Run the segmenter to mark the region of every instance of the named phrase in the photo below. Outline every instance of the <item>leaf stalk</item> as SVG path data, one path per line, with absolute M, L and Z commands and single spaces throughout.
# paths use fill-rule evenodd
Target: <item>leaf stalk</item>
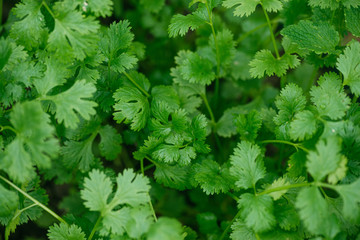
M 42 208 L 51 215 L 59 221 L 63 223 L 67 224 L 67 222 L 57 214 L 46 206 L 31 196 L 20 188 L 10 181 L 2 176 L 0 176 L 0 180 L 1 179 L 9 185 L 15 189 L 29 199 L 37 205 Z

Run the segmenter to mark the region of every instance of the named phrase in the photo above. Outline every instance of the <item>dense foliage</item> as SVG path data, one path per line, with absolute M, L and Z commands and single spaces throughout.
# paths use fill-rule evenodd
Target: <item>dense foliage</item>
M 268 240 L 295 239 L 360 239 L 360 108 L 358 99 L 360 92 L 360 4 L 357 0 L 118 0 L 22 0 L 13 7 L 1 28 L 0 55 L 0 205 L 1 239 L 99 240 L 142 239 L 156 240 L 199 239 Z

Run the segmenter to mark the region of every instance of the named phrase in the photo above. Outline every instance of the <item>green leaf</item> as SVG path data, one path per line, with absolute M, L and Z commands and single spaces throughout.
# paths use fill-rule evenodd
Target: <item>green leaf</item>
M 103 173 L 98 170 L 94 170 L 89 174 L 89 178 L 86 178 L 84 184 L 84 190 L 81 191 L 81 197 L 84 199 L 86 207 L 93 211 L 100 211 L 103 216 L 110 212 L 117 206 L 122 204 L 126 204 L 134 207 L 145 204 L 149 201 L 148 192 L 150 189 L 149 180 L 145 177 L 135 174 L 132 169 L 125 169 L 122 175 L 120 173 L 116 179 L 117 189 L 112 199 L 108 202 L 110 195 L 112 192 L 112 184 L 109 178 Z
M 238 219 L 231 225 L 231 229 L 233 230 L 230 236 L 232 240 L 241 240 L 245 239 L 250 240 L 257 240 L 256 236 L 253 230 L 248 228 L 244 222 L 240 219 Z
M 164 186 L 174 188 L 180 190 L 188 189 L 191 188 L 190 179 L 191 178 L 190 173 L 190 166 L 192 165 L 184 166 L 180 166 L 176 165 L 172 166 L 167 164 L 156 164 L 156 169 L 154 173 L 154 176 L 157 182 L 164 185 Z
M 317 129 L 317 122 L 316 118 L 312 112 L 308 110 L 304 110 L 300 112 L 299 112 L 295 115 L 294 119 L 290 124 L 290 136 L 293 140 L 297 140 L 302 141 L 305 139 L 309 139 L 313 136 Z
M 94 102 L 85 99 L 87 98 L 91 98 L 96 90 L 96 87 L 92 83 L 88 83 L 84 80 L 76 81 L 72 87 L 64 92 L 53 96 L 48 96 L 45 98 L 54 102 L 56 106 L 56 112 L 55 116 L 59 123 L 64 122 L 65 127 L 75 128 L 79 122 L 79 117 L 76 115 L 79 114 L 83 119 L 89 120 L 91 115 L 94 115 L 96 112 L 94 108 L 98 105 Z
M 42 42 L 43 37 L 46 36 L 47 33 L 45 18 L 41 12 L 42 2 L 35 0 L 25 0 L 20 3 L 19 2 L 13 10 L 13 13 L 21 20 L 17 21 L 12 25 L 11 30 L 11 36 L 20 44 L 24 46 L 28 49 L 37 48 Z
M 99 43 L 99 47 L 101 51 L 104 55 L 109 65 L 116 71 L 120 73 L 126 72 L 124 70 L 130 69 L 137 63 L 137 59 L 134 55 L 130 50 L 131 44 L 134 38 L 133 32 L 131 34 L 131 29 L 129 21 L 125 20 L 117 23 L 112 23 L 108 29 L 102 37 Z
M 278 114 L 274 118 L 274 123 L 280 127 L 276 129 L 278 130 L 277 135 L 280 135 L 280 138 L 289 138 L 288 136 L 290 133 L 290 122 L 294 120 L 295 114 L 305 109 L 306 103 L 306 99 L 301 88 L 295 84 L 291 83 L 285 86 L 287 87 L 282 89 L 280 95 L 276 99 L 275 104 L 279 110 Z
M 85 201 L 84 205 L 92 211 L 98 211 L 105 212 L 108 205 L 108 199 L 113 190 L 112 181 L 103 173 L 98 170 L 94 170 L 89 173 L 89 178 L 85 178 L 84 183 L 84 190 L 81 190 L 81 198 Z
M 356 0 L 309 0 L 309 5 L 313 7 L 319 7 L 323 9 L 331 8 L 330 9 L 330 10 L 334 10 L 338 8 L 339 8 L 339 2 L 340 2 L 347 8 L 360 6 L 360 3 Z
M 249 64 L 250 68 L 251 66 L 250 72 L 251 76 L 255 78 L 260 78 L 265 75 L 270 76 L 276 75 L 280 77 L 286 74 L 287 70 L 290 69 L 296 68 L 300 63 L 299 59 L 295 55 L 291 55 L 286 53 L 279 59 L 274 57 L 270 50 L 264 49 L 256 53 L 255 58 Z
M 306 164 L 308 171 L 316 181 L 320 181 L 326 176 L 330 173 L 334 172 L 338 167 L 342 157 L 340 153 L 341 149 L 341 145 L 339 139 L 335 137 L 330 137 L 325 140 L 320 140 L 316 145 L 316 151 L 310 151 L 307 156 L 308 159 Z
M 58 142 L 54 137 L 54 129 L 50 122 L 49 116 L 43 112 L 39 102 L 25 102 L 14 106 L 10 116 L 10 121 L 16 131 L 16 137 L 5 149 L 5 156 L 0 163 L 1 168 L 5 170 L 9 174 L 10 178 L 20 183 L 24 183 L 32 178 L 35 172 L 33 166 L 35 165 L 41 168 L 49 168 L 51 165 L 51 158 L 56 157 L 59 149 Z
M 258 4 L 261 4 L 264 9 L 269 12 L 277 12 L 283 8 L 283 2 L 287 1 L 288 0 L 283 1 L 277 0 L 226 0 L 223 2 L 223 6 L 227 8 L 231 8 L 235 6 L 236 6 L 235 10 L 234 11 L 234 16 L 238 16 L 242 17 L 245 16 L 249 16 L 255 11 Z
M 287 202 L 287 200 L 283 199 L 284 200 L 277 201 L 275 205 L 274 212 L 275 217 L 281 229 L 283 229 L 286 231 L 296 230 L 300 223 L 300 218 L 296 209 L 294 205 Z
M 71 168 L 76 167 L 83 171 L 89 171 L 91 166 L 94 162 L 94 156 L 92 151 L 92 147 L 93 141 L 95 136 L 91 137 L 87 139 L 79 142 L 71 140 L 70 141 L 66 141 L 64 147 L 62 147 L 61 152 L 63 156 L 63 160 L 66 165 L 67 166 Z
M 274 181 L 271 185 L 270 185 L 266 187 L 266 190 L 277 189 L 277 188 L 289 185 L 289 183 L 286 178 L 279 178 L 275 180 Z M 287 189 L 283 189 L 285 190 L 275 191 L 268 194 L 269 195 L 275 200 L 275 201 L 281 198 L 288 190 Z
M 227 29 L 224 29 L 220 32 L 218 32 L 216 37 L 218 46 L 216 46 L 213 36 L 210 36 L 209 40 L 209 44 L 212 49 L 214 55 L 216 60 L 216 47 L 220 49 L 219 54 L 219 60 L 220 64 L 224 67 L 226 67 L 231 64 L 233 59 L 235 55 L 236 50 L 235 47 L 236 43 L 233 39 L 233 35 L 231 31 Z
M 19 195 L 14 192 L 7 189 L 1 184 L 0 185 L 0 217 L 6 217 L 10 215 L 15 211 L 17 210 L 19 202 L 18 196 Z
M 318 54 L 325 53 L 335 53 L 335 48 L 338 44 L 339 40 L 339 35 L 333 26 L 326 22 L 322 22 L 314 24 L 313 22 L 306 20 L 301 20 L 298 24 L 289 26 L 282 30 L 281 34 L 290 38 L 291 41 L 299 45 L 299 47 L 312 51 Z
M 122 139 L 121 135 L 117 133 L 116 129 L 110 126 L 111 125 L 107 125 L 99 129 L 99 132 L 101 139 L 99 146 L 101 154 L 108 160 L 114 160 L 122 150 L 121 143 L 122 143 Z
M 181 142 L 178 144 L 173 145 L 165 144 L 160 144 L 153 153 L 152 155 L 155 159 L 165 163 L 177 163 L 181 166 L 185 166 L 190 164 L 193 159 L 195 159 L 196 155 L 197 155 L 195 149 L 191 146 L 187 146 L 183 147 Z
M 359 25 L 360 19 L 360 8 L 354 8 L 350 7 L 352 8 L 346 8 L 345 11 L 345 18 L 347 30 L 349 30 L 354 36 L 359 37 L 360 37 L 360 23 Z
M 355 41 L 353 41 L 345 49 L 343 54 L 339 56 L 337 63 L 337 67 L 339 71 L 343 74 L 344 78 L 344 82 L 343 85 L 347 85 L 350 86 L 351 91 L 358 96 L 360 95 L 360 53 L 359 55 L 360 49 L 360 43 Z
M 152 103 L 152 115 L 156 118 L 152 118 L 148 128 L 153 131 L 153 135 L 156 136 L 175 138 L 184 139 L 185 136 L 180 136 L 187 130 L 188 120 L 186 113 L 183 109 L 179 109 L 174 111 L 172 111 L 166 103 L 161 101 L 160 102 L 154 101 Z M 181 144 L 183 143 L 178 143 Z
M 265 176 L 266 172 L 263 161 L 262 160 L 262 156 L 260 148 L 256 145 L 246 141 L 242 141 L 242 142 L 238 144 L 234 151 L 234 154 L 230 156 L 230 162 L 232 166 L 230 168 L 230 172 L 237 180 L 235 184 L 239 187 L 245 189 L 254 188 L 257 181 L 261 179 Z
M 202 57 L 198 54 L 190 51 L 179 51 L 178 56 L 177 63 L 179 66 L 180 73 L 183 78 L 191 83 L 198 83 L 202 85 L 210 85 L 213 80 L 215 80 L 215 74 L 213 70 L 213 65 L 211 61 L 207 59 Z
M 273 202 L 270 196 L 266 195 L 256 196 L 252 194 L 248 193 L 243 193 L 237 203 L 241 209 L 241 215 L 244 220 L 247 227 L 254 230 L 256 232 L 261 232 L 269 230 L 274 226 L 276 222 L 275 218 L 273 214 Z
M 207 134 L 208 121 L 205 116 L 201 114 L 196 116 L 192 119 L 190 129 L 189 128 L 191 138 L 193 142 L 193 146 L 197 152 L 203 153 L 207 153 L 211 150 L 209 146 L 205 143 Z
M 33 84 L 35 85 L 36 89 L 41 96 L 45 96 L 50 90 L 57 86 L 63 85 L 66 81 L 66 78 L 70 76 L 70 72 L 67 65 L 58 61 L 56 58 L 50 57 L 51 58 L 46 58 L 44 63 L 46 67 L 46 70 L 43 77 L 35 79 Z
M 125 228 L 127 233 L 131 238 L 136 239 L 141 239 L 142 236 L 146 233 L 147 233 L 151 225 L 153 224 L 154 220 L 152 216 L 152 212 L 150 210 L 148 206 L 144 207 L 140 207 L 132 209 L 131 209 L 130 213 L 130 217 L 131 217 L 128 221 Z
M 322 234 L 331 239 L 340 231 L 337 221 L 336 217 L 329 212 L 329 207 L 327 202 L 322 196 L 318 188 L 313 186 L 314 187 L 303 188 L 299 193 L 296 200 L 296 206 L 299 210 L 299 215 L 305 226 L 311 234 Z
M 139 131 L 144 128 L 150 115 L 150 111 L 148 99 L 137 89 L 133 87 L 122 87 L 117 90 L 114 94 L 114 98 L 117 103 L 114 106 L 115 111 L 114 115 L 114 119 L 119 123 L 125 120 L 125 123 L 131 123 L 131 129 L 135 131 Z
M 156 86 L 152 88 L 151 93 L 152 99 L 153 97 L 153 102 L 162 102 L 166 103 L 169 108 L 173 110 L 179 109 L 180 103 L 180 101 L 176 91 L 175 90 L 172 86 L 167 86 L 159 85 L 161 86 Z
M 0 70 L 2 70 L 5 65 L 6 65 L 9 60 L 11 55 L 12 55 L 12 48 L 9 41 L 6 40 L 2 38 L 0 40 Z
M 336 191 L 339 193 L 343 200 L 343 213 L 346 218 L 353 220 L 357 219 L 359 215 L 360 191 L 360 179 L 357 179 L 356 181 L 350 184 L 346 185 L 339 185 L 335 186 Z
M 341 180 L 345 178 L 348 170 L 347 165 L 348 161 L 346 157 L 344 156 L 342 156 L 341 160 L 337 169 L 333 172 L 329 174 L 328 178 L 328 182 L 335 185 L 337 183 Z
M 208 159 L 196 164 L 193 166 L 194 176 L 195 181 L 199 184 L 201 188 L 207 195 L 217 193 L 215 194 L 223 193 L 227 193 L 233 184 L 234 178 L 230 175 L 229 170 L 226 166 L 221 166 L 216 162 Z
M 50 240 L 83 240 L 87 239 L 84 237 L 86 237 L 81 228 L 74 224 L 70 225 L 63 223 L 58 224 L 55 224 L 49 228 L 48 234 L 47 234 Z
M 360 2 L 356 0 L 342 0 L 342 4 L 347 8 L 351 8 L 351 7 L 355 8 L 360 6 Z
M 165 240 L 183 240 L 184 238 L 182 234 L 183 230 L 181 225 L 177 220 L 166 217 L 160 217 L 157 222 L 151 226 L 147 234 L 147 239 L 150 240 L 160 240 L 158 239 Z
M 91 55 L 95 52 L 97 40 L 96 34 L 100 26 L 94 17 L 90 16 L 86 17 L 77 11 L 66 11 L 66 8 L 64 10 L 60 1 L 56 7 L 57 13 L 55 17 L 55 25 L 54 30 L 50 34 L 48 40 L 48 46 L 49 50 L 55 52 L 56 55 L 62 57 L 75 57 L 76 59 L 83 60 L 86 56 Z
M 309 0 L 309 5 L 312 7 L 319 7 L 323 9 L 330 8 L 330 10 L 334 10 L 338 8 L 339 6 L 339 1 L 337 0 Z
M 84 188 L 81 192 L 81 198 L 85 201 L 84 205 L 92 211 L 99 211 L 103 219 L 103 230 L 107 233 L 111 232 L 117 234 L 121 234 L 125 231 L 127 222 L 128 222 L 131 215 L 131 208 L 127 207 L 123 207 L 119 209 L 119 206 L 123 206 L 125 204 L 132 207 L 138 207 L 147 204 L 149 200 L 149 193 L 150 187 L 148 178 L 134 173 L 132 169 L 125 169 L 122 175 L 120 173 L 116 179 L 117 188 L 114 196 L 112 193 L 113 186 L 111 180 L 102 172 L 98 170 L 94 170 L 89 174 L 89 178 L 86 178 L 84 182 Z
M 234 16 L 241 16 L 239 17 L 247 16 L 251 15 L 255 10 L 257 5 L 261 3 L 261 1 L 259 0 L 226 0 L 223 2 L 223 6 L 227 8 L 231 8 L 235 6 L 236 6 L 235 10 L 234 11 Z
M 283 3 L 289 1 L 287 0 L 262 0 L 262 5 L 265 10 L 269 12 L 277 12 L 283 9 Z
M 259 129 L 261 128 L 262 124 L 262 119 L 259 112 L 255 110 L 252 110 L 251 112 L 245 115 L 246 114 L 240 114 L 235 120 L 235 124 L 237 127 L 237 131 L 240 135 L 241 140 L 253 141 L 257 138 Z
M 334 73 L 327 73 L 321 77 L 318 82 L 318 86 L 313 86 L 311 89 L 310 94 L 312 97 L 311 99 L 317 108 L 318 111 L 321 116 L 326 116 L 333 120 L 337 120 L 343 117 L 346 111 L 349 107 L 351 101 L 349 97 L 345 93 L 342 86 L 341 81 L 338 75 Z
M 179 14 L 176 15 L 172 17 L 168 30 L 169 35 L 170 37 L 183 36 L 190 30 L 194 31 L 195 30 L 205 23 L 205 20 L 201 17 L 199 12 L 194 12 L 196 13 L 186 15 L 186 16 Z
M 113 1 L 111 0 L 88 0 L 86 3 L 88 3 L 88 6 L 93 13 L 94 13 L 96 17 L 104 17 L 111 16 L 112 14 L 112 9 Z M 86 6 L 85 4 L 83 5 Z

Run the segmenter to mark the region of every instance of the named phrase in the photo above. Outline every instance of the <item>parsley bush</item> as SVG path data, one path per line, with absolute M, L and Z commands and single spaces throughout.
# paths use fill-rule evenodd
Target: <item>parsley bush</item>
M 21 0 L 13 7 L 1 28 L 0 53 L 0 205 L 1 239 L 99 240 L 142 239 L 156 240 L 199 239 L 265 240 L 298 239 L 360 239 L 360 108 L 358 99 L 360 94 L 360 1 L 356 0 L 132 0 Z

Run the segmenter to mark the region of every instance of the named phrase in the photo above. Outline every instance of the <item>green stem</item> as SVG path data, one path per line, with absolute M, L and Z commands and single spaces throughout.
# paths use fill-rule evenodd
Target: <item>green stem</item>
M 262 4 L 262 8 L 264 12 L 270 32 L 272 41 L 276 55 L 277 59 L 280 59 L 280 55 L 278 50 L 275 38 L 273 31 L 271 22 L 267 12 Z
M 219 240 L 222 240 L 226 237 L 227 233 L 234 222 L 240 215 L 241 213 L 241 211 L 238 211 L 238 212 L 227 227 L 226 227 L 221 236 Z
M 357 103 L 358 97 L 359 96 L 355 95 L 354 96 L 352 100 L 353 105 L 354 104 Z
M 229 192 L 227 192 L 227 195 L 234 199 L 236 201 L 240 200 L 239 199 L 238 197 L 233 194 Z
M 101 214 L 100 214 L 90 234 L 88 238 L 88 240 L 91 240 L 96 232 L 99 224 L 100 224 L 101 220 L 102 219 Z
M 264 27 L 265 27 L 269 24 L 267 23 L 268 22 L 264 23 L 245 33 L 240 36 L 237 41 L 238 45 L 240 43 L 250 35 Z M 278 19 L 274 19 L 270 22 L 272 23 L 276 23 L 280 20 Z
M 218 99 L 219 95 L 219 84 L 220 66 L 220 56 L 219 52 L 220 52 L 219 48 L 216 34 L 212 18 L 212 13 L 209 7 L 208 2 L 207 0 L 205 2 L 207 10 L 209 17 L 209 24 L 211 28 L 214 40 L 215 47 L 216 53 L 217 68 L 216 72 L 215 89 L 215 99 Z M 215 102 L 217 102 L 216 100 Z
M 154 209 L 152 204 L 150 195 L 148 195 L 149 199 L 149 205 L 154 218 L 155 222 L 157 221 L 157 217 Z
M 12 219 L 14 220 L 15 219 L 19 216 L 21 215 L 21 213 L 33 207 L 37 206 L 37 204 L 35 203 L 33 204 L 28 206 L 20 210 L 18 210 Z
M 297 150 L 300 149 L 308 153 L 309 151 L 308 149 L 299 144 L 293 143 L 288 141 L 280 140 L 263 140 L 265 141 L 260 141 L 260 144 L 273 143 L 285 144 L 290 145 L 296 148 Z
M 55 15 L 54 14 L 46 2 L 43 0 L 42 3 L 42 4 L 47 10 L 51 16 L 55 19 Z
M 145 156 L 146 159 L 156 166 L 158 164 L 156 162 L 149 157 L 147 156 Z
M 17 133 L 17 131 L 13 128 L 9 126 L 0 126 L 0 132 L 4 131 L 5 130 L 10 130 L 15 133 Z
M 145 96 L 149 98 L 150 96 L 150 94 L 141 87 L 127 72 L 124 72 L 124 75 L 138 88 L 141 92 L 145 94 Z
M 211 122 L 213 126 L 214 127 L 215 127 L 216 123 L 214 115 L 212 110 L 209 104 L 206 94 L 201 94 L 201 96 L 208 111 L 210 116 Z
M 42 208 L 51 215 L 58 220 L 63 223 L 67 224 L 65 220 L 63 219 L 53 211 L 43 204 L 31 196 L 27 193 L 25 192 L 13 183 L 7 179 L 1 176 L 0 175 L 0 179 L 1 179 L 9 185 L 15 189 L 29 199 L 37 205 Z
M 304 187 L 306 186 L 310 186 L 314 184 L 312 183 L 304 182 L 306 183 L 300 183 L 288 185 L 286 185 L 278 187 L 265 190 L 257 194 L 257 196 L 259 196 L 267 194 L 274 192 L 286 190 L 294 188 Z

